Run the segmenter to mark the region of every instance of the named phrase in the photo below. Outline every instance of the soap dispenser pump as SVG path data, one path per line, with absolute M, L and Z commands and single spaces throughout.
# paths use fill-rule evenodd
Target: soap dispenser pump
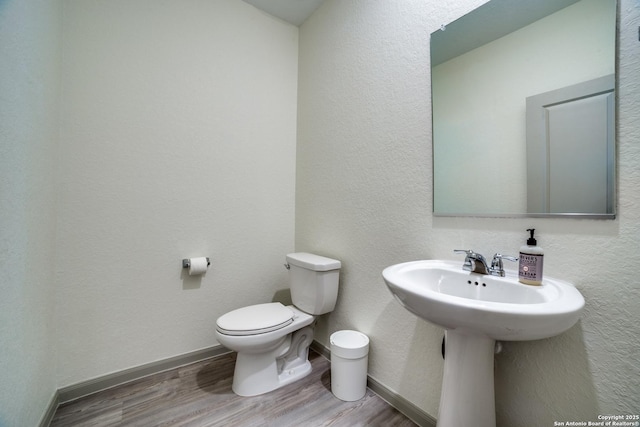
M 534 233 L 535 229 L 528 229 L 526 230 L 531 233 L 525 245 L 520 248 L 519 261 L 519 282 L 530 285 L 542 285 L 544 252 L 541 247 L 537 246 L 537 241 L 534 237 Z

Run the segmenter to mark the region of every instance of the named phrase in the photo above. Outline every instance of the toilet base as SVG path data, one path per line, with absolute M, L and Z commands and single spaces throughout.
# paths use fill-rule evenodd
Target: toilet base
M 313 326 L 307 326 L 284 337 L 281 343 L 274 350 L 259 354 L 253 353 L 238 352 L 235 366 L 232 389 L 237 395 L 248 397 L 262 394 L 272 391 L 306 377 L 311 371 L 311 365 L 308 359 L 308 350 L 313 338 Z

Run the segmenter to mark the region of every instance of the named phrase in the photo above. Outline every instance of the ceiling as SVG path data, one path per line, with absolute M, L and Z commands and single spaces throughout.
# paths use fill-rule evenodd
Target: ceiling
M 299 27 L 325 0 L 242 0 L 245 2 L 252 5 L 261 10 L 269 14 L 279 18 Z
M 520 0 L 491 0 L 465 15 L 431 34 L 431 65 L 434 66 L 495 40 L 573 4 L 579 0 L 553 0 L 543 1 L 539 0 L 527 2 Z

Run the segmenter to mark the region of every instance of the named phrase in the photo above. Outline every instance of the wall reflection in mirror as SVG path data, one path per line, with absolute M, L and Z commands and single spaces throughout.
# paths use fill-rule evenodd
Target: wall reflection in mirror
M 572 216 L 615 218 L 615 78 L 616 0 L 492 0 L 431 35 L 431 59 L 433 126 L 434 214 L 444 216 Z

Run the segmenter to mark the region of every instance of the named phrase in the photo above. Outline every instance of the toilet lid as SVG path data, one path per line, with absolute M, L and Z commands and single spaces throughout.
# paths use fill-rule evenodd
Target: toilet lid
M 217 328 L 220 333 L 239 336 L 244 335 L 253 335 L 265 333 L 280 329 L 292 323 L 293 322 L 294 312 L 289 308 L 278 302 L 254 305 L 234 310 L 218 318 L 217 323 Z

